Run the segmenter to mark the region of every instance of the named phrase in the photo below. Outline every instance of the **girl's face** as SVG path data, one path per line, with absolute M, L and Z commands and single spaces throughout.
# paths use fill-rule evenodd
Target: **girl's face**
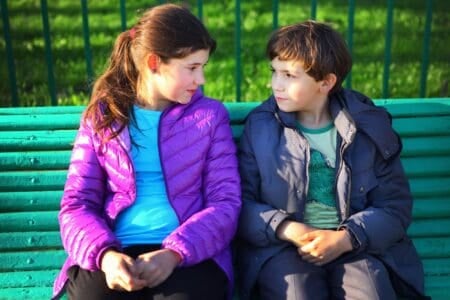
M 208 61 L 209 55 L 209 50 L 199 50 L 183 58 L 179 59 L 170 59 L 168 63 L 164 63 L 160 62 L 156 71 L 152 79 L 153 91 L 152 100 L 156 102 L 158 108 L 163 109 L 173 102 L 184 104 L 189 103 L 193 95 L 198 88 L 205 83 L 204 68 Z
M 315 112 L 323 107 L 324 96 L 321 90 L 322 81 L 317 81 L 306 73 L 300 62 L 290 60 L 284 61 L 276 57 L 271 61 L 272 75 L 271 83 L 274 96 L 280 110 L 287 112 Z

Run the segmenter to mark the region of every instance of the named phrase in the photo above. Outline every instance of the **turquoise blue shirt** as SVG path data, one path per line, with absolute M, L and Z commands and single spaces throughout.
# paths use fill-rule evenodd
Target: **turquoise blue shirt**
M 137 193 L 135 202 L 118 216 L 115 228 L 116 235 L 124 247 L 139 244 L 160 244 L 173 230 L 179 226 L 179 221 L 174 210 L 168 200 L 160 160 L 158 145 L 158 125 L 161 112 L 149 110 L 134 106 L 135 122 L 130 123 L 129 130 L 132 142 L 131 156 L 135 170 L 136 185 Z

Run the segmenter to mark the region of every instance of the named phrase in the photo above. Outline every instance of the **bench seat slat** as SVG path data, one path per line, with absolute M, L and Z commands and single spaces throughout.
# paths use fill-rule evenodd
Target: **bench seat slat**
M 39 300 L 42 295 L 42 299 L 48 299 L 51 293 L 53 282 L 60 269 L 49 269 L 51 270 L 39 271 L 33 271 L 0 273 L 0 299 L 18 299 L 19 296 L 31 295 Z M 425 285 L 430 296 L 446 295 L 443 292 L 448 289 L 448 283 L 445 275 L 450 274 L 450 263 L 448 259 L 424 259 L 423 262 L 426 275 Z M 27 298 L 19 298 L 23 300 Z
M 20 171 L 4 172 L 0 173 L 0 191 L 14 191 L 18 190 L 25 191 L 34 191 L 57 190 L 63 190 L 65 182 L 67 178 L 67 170 L 49 170 L 47 171 Z
M 22 252 L 4 252 L 0 253 L 0 272 L 11 271 L 34 271 L 39 270 L 60 269 L 67 256 L 65 252 L 60 247 L 59 249 L 53 250 L 28 251 Z
M 408 234 L 413 240 L 420 237 L 441 237 L 443 236 L 450 237 L 450 215 L 446 218 L 442 218 L 438 219 L 439 218 L 421 219 L 415 219 L 408 229 Z M 440 226 L 435 226 L 437 222 Z
M 34 107 L 5 107 L 0 109 L 0 116 L 13 115 L 23 115 L 44 114 L 48 115 L 59 114 L 70 114 L 75 113 L 81 114 L 86 107 L 84 106 L 38 106 Z
M 55 170 L 53 169 L 67 170 L 69 163 L 71 154 L 71 150 L 61 150 L 59 151 L 38 151 L 16 152 L 0 152 L 0 164 L 4 171 L 19 170 Z
M 447 98 L 437 98 L 415 99 L 374 99 L 374 104 L 383 106 L 391 113 L 394 118 L 405 117 L 427 116 L 450 115 L 450 106 Z
M 402 138 L 403 147 L 402 154 L 401 152 L 402 157 L 412 157 L 417 156 L 417 157 L 440 156 L 446 156 L 447 160 L 450 155 L 450 131 L 449 134 L 441 136 L 408 137 Z
M 59 210 L 61 198 L 63 194 L 62 190 L 56 190 L 54 191 L 41 191 L 37 192 L 33 191 L 17 192 L 0 192 L 0 211 L 4 213 L 11 212 L 22 212 L 55 211 Z M 445 197 L 440 197 L 436 198 L 414 198 L 413 212 L 414 218 L 437 218 L 445 216 L 446 217 L 450 216 L 450 201 Z
M 20 131 L 0 132 L 0 139 L 2 142 L 0 145 L 0 151 L 11 152 L 22 150 L 22 151 L 51 150 L 71 150 L 76 136 L 76 130 L 57 130 L 53 131 L 49 130 L 46 131 L 39 130 L 35 131 Z M 401 132 L 403 147 L 402 156 L 423 156 L 431 154 L 434 155 L 448 155 L 450 146 L 450 132 L 433 135 L 429 134 L 416 136 L 408 135 L 404 137 Z M 231 129 L 236 142 L 242 133 L 243 126 L 235 126 Z
M 21 216 L 25 218 L 17 222 L 26 224 L 16 227 L 23 228 L 22 232 L 16 232 L 13 234 L 7 231 L 0 233 L 0 251 L 9 251 L 21 249 L 46 249 L 50 248 L 61 247 L 61 244 L 56 217 L 57 212 L 46 216 L 40 216 L 41 218 L 34 216 L 29 217 L 27 216 Z M 408 230 L 409 235 L 415 240 L 424 237 L 450 237 L 450 219 L 418 219 L 412 223 Z M 32 225 L 27 224 L 27 220 L 32 220 L 36 223 Z M 6 224 L 5 229 L 7 229 L 12 225 Z M 440 226 L 435 226 L 436 222 L 439 222 Z M 30 231 L 32 230 L 40 230 L 38 231 Z M 16 221 L 18 218 L 12 220 Z
M 434 176 L 432 177 L 443 176 L 450 176 L 450 157 L 442 156 L 429 156 L 427 157 L 402 157 L 402 163 L 408 178 L 423 177 L 427 177 Z
M 428 178 L 411 178 L 409 181 L 411 188 L 412 193 L 415 198 L 441 197 L 441 196 L 449 198 L 450 192 L 450 177 L 430 177 Z
M 76 130 L 48 130 L 46 131 L 13 131 L 5 132 L 0 131 L 0 139 L 2 142 L 0 145 L 0 151 L 15 151 L 22 150 L 26 151 L 31 150 L 31 151 L 42 150 L 71 150 L 76 136 Z
M 63 190 L 64 185 L 67 177 L 67 171 L 59 170 L 51 170 L 51 171 L 9 172 L 4 172 L 0 173 L 0 192 L 15 191 L 19 190 L 24 191 L 36 191 Z M 446 176 L 439 175 L 435 177 L 430 176 L 426 177 L 410 178 L 411 190 L 415 198 L 433 197 L 437 197 L 446 195 L 450 195 L 450 176 L 446 175 Z
M 398 118 L 393 120 L 392 124 L 394 128 L 402 137 L 415 136 L 431 136 L 448 135 L 450 132 L 450 116 L 431 116 L 427 117 L 405 118 Z M 413 122 L 414 126 L 410 126 Z
M 428 218 L 434 219 L 435 218 L 450 218 L 450 202 L 448 197 L 444 196 L 436 198 L 415 198 L 413 204 L 413 220 L 419 219 Z
M 37 231 L 55 231 L 59 230 L 59 226 L 57 218 L 58 211 L 26 212 L 0 213 L 1 232 L 9 232 L 9 233 Z
M 61 198 L 63 194 L 62 188 L 58 190 L 40 191 L 18 191 L 0 192 L 0 212 L 9 212 L 14 211 L 18 212 L 23 211 L 40 211 L 59 210 Z
M 58 151 L 41 151 L 19 152 L 0 152 L 0 164 L 3 168 L 3 171 L 37 170 L 67 170 L 69 163 L 71 154 L 71 150 L 62 150 Z M 450 157 L 442 156 L 416 157 L 407 156 L 401 158 L 406 172 L 409 178 L 414 177 L 421 177 L 433 175 L 450 175 Z
M 50 130 L 71 129 L 75 129 L 79 127 L 80 119 L 81 115 L 78 113 L 73 114 L 57 114 L 49 116 L 45 114 L 31 115 L 33 114 L 25 115 L 19 115 L 1 116 L 0 121 L 0 131 L 18 131 L 20 130 L 25 131 L 40 129 L 38 130 Z
M 35 250 L 57 249 L 62 247 L 62 245 L 59 231 L 36 231 L 32 232 L 17 232 L 12 234 L 8 232 L 4 232 L 0 233 L 0 252 L 9 251 L 20 251 L 24 249 L 28 251 Z
M 18 299 L 26 299 L 30 300 L 39 299 L 51 299 L 52 293 L 52 287 L 38 286 L 33 287 L 28 287 L 12 288 L 0 289 L 0 299 L 5 300 L 9 299 L 13 300 Z
M 17 288 L 32 287 L 30 288 L 39 287 L 52 287 L 54 281 L 56 277 L 59 272 L 59 269 L 55 269 L 51 270 L 31 271 L 8 272 L 6 273 L 0 273 L 0 290 L 11 288 Z
M 450 237 L 446 236 L 447 237 L 420 237 L 413 239 L 413 242 L 422 259 L 435 258 L 450 258 Z

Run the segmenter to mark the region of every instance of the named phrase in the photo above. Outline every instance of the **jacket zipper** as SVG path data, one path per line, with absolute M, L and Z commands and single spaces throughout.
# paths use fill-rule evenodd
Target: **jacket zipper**
M 178 220 L 179 225 L 181 225 L 181 219 L 177 211 L 173 205 L 172 201 L 170 197 L 169 189 L 166 178 L 166 172 L 164 164 L 163 156 L 163 152 L 161 150 L 161 140 L 160 142 L 161 134 L 161 126 L 162 120 L 172 108 L 174 106 L 170 106 L 163 111 L 158 122 L 158 135 L 157 139 L 158 143 L 158 150 L 160 159 L 160 163 L 163 176 L 164 183 L 167 197 L 169 203 L 176 215 Z

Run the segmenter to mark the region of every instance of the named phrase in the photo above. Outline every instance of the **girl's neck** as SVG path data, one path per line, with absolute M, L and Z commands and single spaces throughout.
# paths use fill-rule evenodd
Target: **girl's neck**
M 158 111 L 163 111 L 172 104 L 172 102 L 168 100 L 161 100 L 149 99 L 145 99 L 141 97 L 138 97 L 135 104 L 144 109 Z

